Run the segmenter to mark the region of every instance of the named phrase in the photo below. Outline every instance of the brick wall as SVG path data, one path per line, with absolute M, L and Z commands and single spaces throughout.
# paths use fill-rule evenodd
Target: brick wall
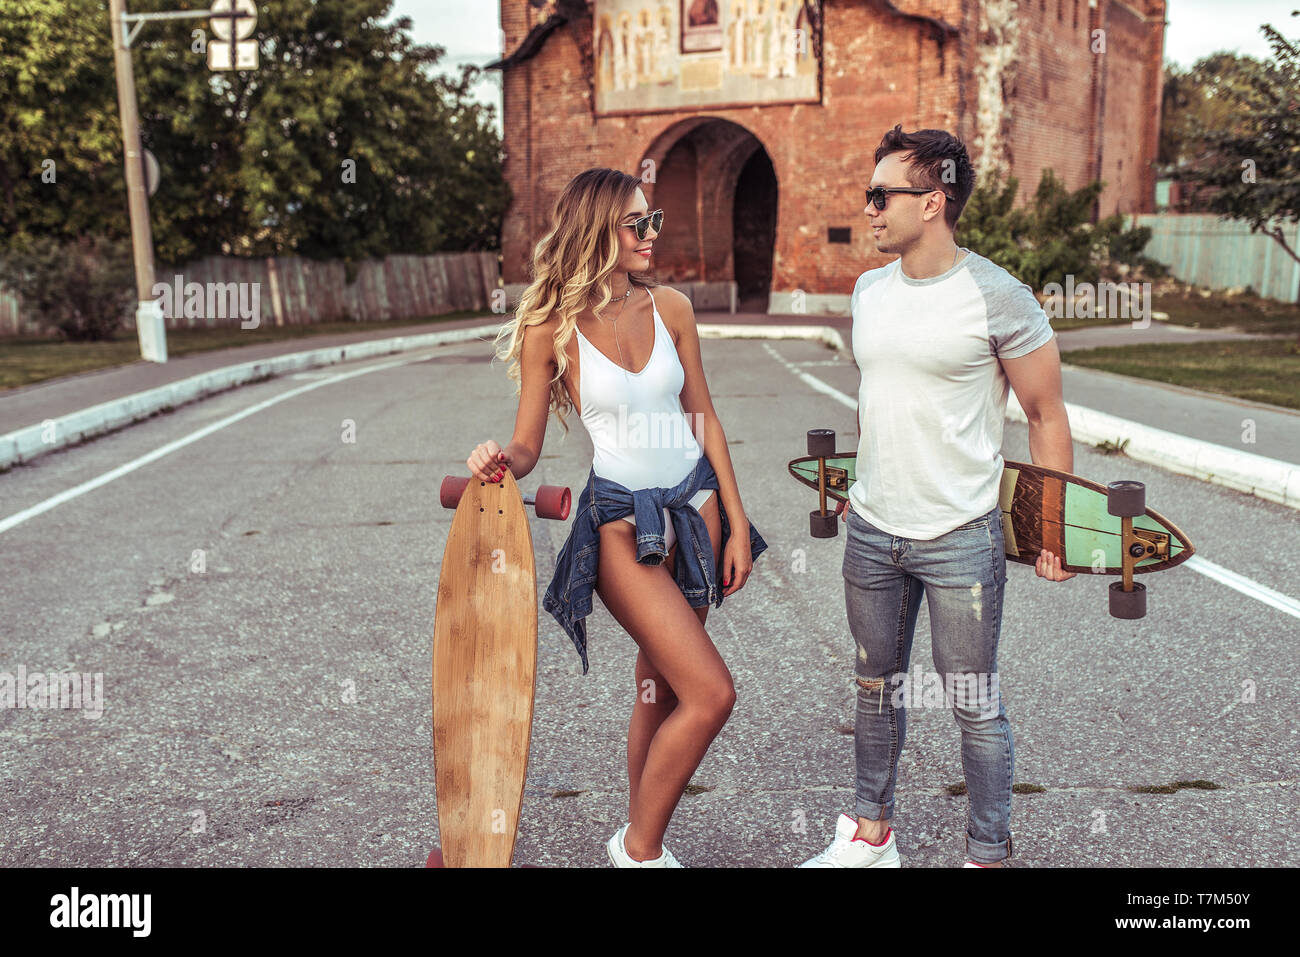
M 656 275 L 673 281 L 731 279 L 734 186 L 755 149 L 766 149 L 778 183 L 771 289 L 846 294 L 861 271 L 890 260 L 874 253 L 865 226 L 862 191 L 873 170 L 873 152 L 887 128 L 946 128 L 965 138 L 975 161 L 994 159 L 1021 178 L 1021 197 L 1031 196 L 1043 168 L 1052 167 L 1074 189 L 1093 176 L 1100 139 L 1107 188 L 1101 212 L 1149 210 L 1155 178 L 1145 165 L 1155 154 L 1164 0 L 1136 0 L 1137 8 L 1112 0 L 1095 9 L 1083 0 L 1065 0 L 897 0 L 894 7 L 947 22 L 961 31 L 940 47 L 929 25 L 891 13 L 878 0 L 836 0 L 824 6 L 821 104 L 770 105 L 595 118 L 592 109 L 590 19 L 572 22 L 551 33 L 537 55 L 506 71 L 504 86 L 505 172 L 516 194 L 503 229 L 503 268 L 506 282 L 525 281 L 532 246 L 545 231 L 551 204 L 569 178 L 589 166 L 609 166 L 639 175 L 653 160 L 656 181 L 644 188 L 651 205 L 665 208 L 665 235 L 655 254 Z M 515 50 L 540 15 L 526 0 L 500 0 L 507 52 Z M 1105 127 L 1097 131 L 1094 85 L 1103 75 L 1088 43 L 1094 19 L 1107 23 Z M 827 227 L 850 227 L 851 243 L 828 243 Z

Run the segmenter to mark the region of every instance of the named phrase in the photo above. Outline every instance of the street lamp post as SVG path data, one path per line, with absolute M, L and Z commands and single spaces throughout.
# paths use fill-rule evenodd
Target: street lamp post
M 125 0 L 109 0 L 116 78 L 124 144 L 125 166 L 137 296 L 136 325 L 142 358 L 148 361 L 167 362 L 167 353 L 164 319 L 161 302 L 153 296 L 154 277 L 153 246 L 140 138 L 138 109 L 130 54 L 125 31 Z
M 208 59 L 211 70 L 257 69 L 259 60 L 256 40 L 249 39 L 258 18 L 253 0 L 212 0 L 211 10 L 129 14 L 125 8 L 125 0 L 109 0 L 109 7 L 116 79 L 123 135 L 128 201 L 137 292 L 136 327 L 142 358 L 148 361 L 167 362 L 166 334 L 162 302 L 154 296 L 154 255 L 137 104 L 130 50 L 131 43 L 145 22 L 203 18 L 212 18 L 214 32 L 224 40 L 212 42 Z

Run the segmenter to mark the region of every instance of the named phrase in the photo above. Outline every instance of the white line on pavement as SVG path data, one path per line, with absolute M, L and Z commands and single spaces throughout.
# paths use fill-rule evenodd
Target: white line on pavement
M 427 358 L 422 353 L 401 359 L 333 375 L 329 378 L 311 382 L 279 394 L 171 442 L 99 476 L 56 495 L 0 521 L 0 534 L 26 521 L 140 468 L 168 454 L 269 407 L 312 390 L 350 378 L 417 361 Z
M 1297 618 L 1300 618 L 1300 601 L 1262 585 L 1231 570 L 1205 559 L 1198 554 L 1188 559 L 1183 565 L 1201 574 Z M 850 408 L 856 408 L 856 400 L 796 366 L 780 355 L 771 345 L 764 343 L 763 347 L 770 355 L 811 388 L 832 398 Z
M 810 374 L 805 372 L 779 354 L 770 344 L 764 343 L 763 348 L 777 361 L 784 366 L 797 378 L 816 391 L 820 392 L 839 402 L 849 408 L 857 409 L 857 400 Z
M 1199 555 L 1192 555 L 1183 565 L 1257 600 L 1300 619 L 1300 601 L 1262 585 L 1231 570 L 1205 559 Z

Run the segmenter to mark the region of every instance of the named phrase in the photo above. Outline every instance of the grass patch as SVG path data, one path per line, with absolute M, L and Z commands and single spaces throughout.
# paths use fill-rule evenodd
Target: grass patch
M 1300 410 L 1300 350 L 1293 341 L 1279 340 L 1225 341 L 1167 344 L 1150 344 L 1065 351 L 1062 355 L 1063 361 L 1076 366 L 1132 376 Z
M 1069 331 L 1086 328 L 1112 326 L 1129 326 L 1135 319 L 1129 318 L 1091 317 L 1093 318 L 1061 316 L 1052 318 L 1049 312 L 1049 319 L 1052 329 L 1057 332 Z
M 1046 793 L 1047 789 L 1039 785 L 1028 783 L 1014 783 L 1012 787 L 1013 793 L 1020 794 Z M 951 796 L 958 797 L 967 794 L 967 786 L 963 781 L 945 786 L 944 790 Z
M 95 342 L 68 342 L 45 338 L 27 337 L 0 338 L 0 390 L 9 389 L 53 378 L 123 365 L 141 361 L 137 334 L 132 330 L 118 333 L 110 340 Z M 169 359 L 200 352 L 272 342 L 360 332 L 387 332 L 400 336 L 401 328 L 471 318 L 494 317 L 504 322 L 505 317 L 488 311 L 463 310 L 437 316 L 372 322 L 339 322 L 275 327 L 269 325 L 245 331 L 238 326 L 167 330 L 167 347 Z
M 1249 333 L 1300 336 L 1300 304 L 1282 302 L 1247 293 L 1229 294 L 1225 292 L 1205 290 L 1176 280 L 1163 279 L 1152 282 L 1150 304 L 1151 312 L 1166 314 L 1168 323 L 1202 329 L 1233 329 Z M 1131 325 L 1135 318 L 1094 317 L 1090 318 L 1062 316 L 1051 320 L 1052 328 L 1058 332 L 1084 328 Z M 1057 309 L 1065 310 L 1062 303 Z
M 1163 785 L 1130 786 L 1129 790 L 1137 793 L 1156 794 L 1172 794 L 1184 789 L 1212 790 L 1223 789 L 1218 785 L 1208 780 L 1198 779 L 1196 780 L 1182 780 Z
M 1119 442 L 1114 442 L 1108 439 L 1094 444 L 1094 448 L 1103 454 L 1112 455 L 1117 455 L 1124 454 L 1129 443 L 1130 439 L 1124 439 Z
M 1152 311 L 1167 312 L 1171 323 L 1205 329 L 1235 328 L 1243 332 L 1262 334 L 1288 334 L 1294 337 L 1300 336 L 1300 304 L 1282 302 L 1264 298 L 1248 293 L 1232 295 L 1216 292 L 1207 295 L 1193 287 L 1166 288 L 1166 284 L 1159 284 L 1152 292 Z

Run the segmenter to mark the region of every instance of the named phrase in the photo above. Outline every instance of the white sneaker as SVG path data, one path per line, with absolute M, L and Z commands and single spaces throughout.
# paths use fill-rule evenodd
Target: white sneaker
M 893 831 L 889 830 L 887 839 L 883 845 L 877 847 L 862 839 L 853 839 L 858 829 L 858 821 L 844 813 L 838 817 L 835 837 L 831 845 L 823 852 L 798 866 L 806 867 L 862 868 L 875 867 L 900 868 L 901 864 Z
M 612 865 L 616 867 L 630 868 L 639 867 L 664 868 L 679 868 L 683 867 L 666 847 L 662 846 L 661 855 L 656 858 L 643 861 L 639 861 L 631 858 L 626 851 L 624 844 L 624 836 L 626 831 L 630 826 L 630 822 L 621 828 L 607 841 L 607 852 Z

